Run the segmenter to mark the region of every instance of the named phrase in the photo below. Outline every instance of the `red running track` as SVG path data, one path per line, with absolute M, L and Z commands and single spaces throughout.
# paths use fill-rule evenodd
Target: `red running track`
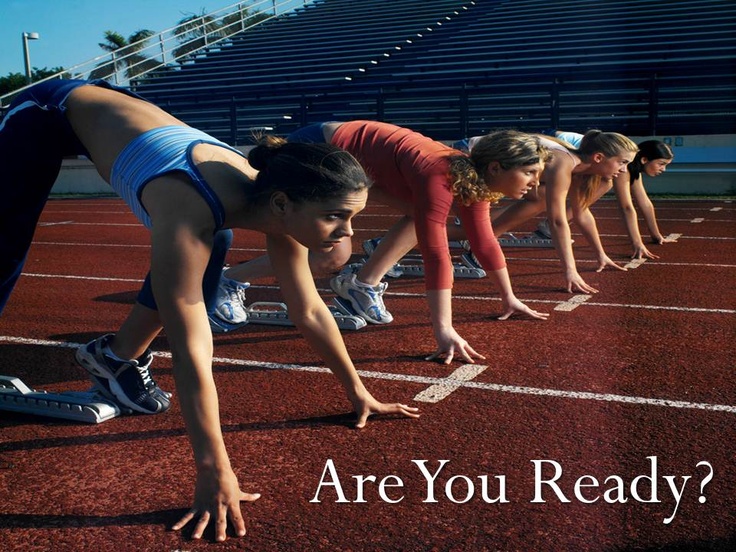
M 216 337 L 215 368 L 227 447 L 244 490 L 263 493 L 261 500 L 244 506 L 249 535 L 217 544 L 166 530 L 190 505 L 194 478 L 191 454 L 178 405 L 158 416 L 124 416 L 93 426 L 0 411 L 0 550 L 115 551 L 229 550 L 487 550 L 512 551 L 736 550 L 736 378 L 734 371 L 736 332 L 736 205 L 724 200 L 657 200 L 656 207 L 664 234 L 681 234 L 676 242 L 653 247 L 662 257 L 629 270 L 595 273 L 590 251 L 578 234 L 575 249 L 583 277 L 602 292 L 575 306 L 561 289 L 561 274 L 552 249 L 506 249 L 516 294 L 536 309 L 553 313 L 548 321 L 493 320 L 501 305 L 488 279 L 456 281 L 454 307 L 457 330 L 487 357 L 483 370 L 464 382 L 446 380 L 461 364 L 448 367 L 422 360 L 434 350 L 421 278 L 391 279 L 386 300 L 396 322 L 342 334 L 369 388 L 378 399 L 410 401 L 427 390 L 452 391 L 436 403 L 415 401 L 424 414 L 418 420 L 378 418 L 361 431 L 351 429 L 350 407 L 337 384 L 293 328 L 250 325 L 237 333 Z M 0 322 L 0 374 L 16 376 L 33 388 L 51 391 L 85 390 L 89 382 L 73 359 L 73 347 L 117 328 L 127 313 L 148 267 L 148 235 L 119 200 L 52 200 L 44 212 L 25 271 Z M 607 251 L 615 259 L 627 263 L 629 248 L 615 203 L 603 200 L 594 209 Z M 373 205 L 357 218 L 355 245 L 387 228 L 393 217 Z M 229 261 L 234 263 L 259 255 L 264 245 L 261 236 L 240 231 Z M 160 355 L 154 364 L 156 378 L 164 389 L 174 389 L 170 359 Z M 280 300 L 273 282 L 260 282 L 249 291 L 248 300 Z M 357 476 L 376 476 L 358 495 Z M 162 336 L 154 349 L 168 349 Z M 328 299 L 327 281 L 317 281 Z

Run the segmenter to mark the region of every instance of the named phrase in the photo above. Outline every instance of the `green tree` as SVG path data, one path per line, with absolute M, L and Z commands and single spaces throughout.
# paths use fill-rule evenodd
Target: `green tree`
M 25 75 L 20 73 L 9 73 L 8 75 L 0 78 L 0 96 L 4 95 L 24 87 L 27 83 Z M 40 69 L 34 67 L 32 73 L 32 81 L 35 82 L 59 73 L 61 78 L 70 78 L 70 76 L 63 67 L 59 67 L 51 69 L 44 68 Z
M 160 65 L 158 61 L 147 57 L 140 53 L 145 48 L 147 40 L 156 34 L 154 31 L 143 29 L 135 32 L 126 39 L 122 34 L 107 30 L 104 35 L 106 42 L 99 43 L 100 47 L 113 55 L 113 60 L 101 63 L 90 74 L 90 78 L 108 79 L 123 70 L 125 75 L 129 79 L 148 71 Z
M 200 15 L 193 14 L 180 20 L 175 29 L 174 34 L 177 40 L 181 44 L 173 52 L 176 59 L 182 58 L 194 51 L 203 48 L 209 41 L 218 39 L 222 36 L 219 23 L 211 16 L 205 14 L 203 9 Z

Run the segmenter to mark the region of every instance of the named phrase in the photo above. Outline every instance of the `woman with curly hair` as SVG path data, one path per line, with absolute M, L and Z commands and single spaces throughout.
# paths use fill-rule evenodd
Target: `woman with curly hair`
M 394 319 L 382 300 L 388 284 L 381 281 L 391 268 L 418 243 L 424 264 L 425 282 L 437 350 L 427 360 L 444 357 L 445 364 L 450 364 L 456 355 L 467 363 L 484 357 L 473 349 L 454 329 L 452 321 L 451 292 L 453 284 L 453 266 L 450 255 L 447 229 L 448 217 L 453 209 L 461 221 L 475 256 L 499 289 L 503 305 L 503 321 L 516 312 L 544 320 L 548 315 L 534 311 L 517 299 L 513 292 L 503 253 L 492 231 L 489 205 L 503 195 L 519 199 L 536 186 L 546 157 L 546 151 L 537 138 L 517 132 L 504 132 L 484 138 L 469 156 L 411 130 L 387 123 L 360 120 L 351 122 L 314 124 L 298 130 L 288 138 L 288 142 L 325 142 L 344 149 L 356 157 L 374 183 L 370 192 L 370 199 L 389 206 L 403 215 L 389 230 L 357 273 L 343 273 L 331 279 L 331 286 L 337 295 L 349 303 L 357 314 L 370 323 L 387 324 Z M 313 265 L 325 271 L 335 271 L 348 261 L 353 250 L 346 241 L 327 255 L 313 254 Z M 227 272 L 228 277 L 247 282 L 266 273 L 255 274 L 253 264 L 246 263 Z
M 213 345 L 206 306 L 216 295 L 224 257 L 215 254 L 218 233 L 241 228 L 265 234 L 274 273 L 279 279 L 294 322 L 341 383 L 358 416 L 358 427 L 362 427 L 371 413 L 394 413 L 415 418 L 416 408 L 379 402 L 363 387 L 332 315 L 318 294 L 308 265 L 308 249 L 326 253 L 352 235 L 351 218 L 365 206 L 370 182 L 353 156 L 328 144 L 291 144 L 275 139 L 255 147 L 246 158 L 241 152 L 187 125 L 142 98 L 103 81 L 51 80 L 37 84 L 15 98 L 0 126 L 0 161 L 6 174 L 0 184 L 3 200 L 0 206 L 0 312 L 20 274 L 39 218 L 65 155 L 87 155 L 102 176 L 118 192 L 152 235 L 150 274 L 129 317 L 115 335 L 102 336 L 77 350 L 77 360 L 87 369 L 100 392 L 125 409 L 150 415 L 168 410 L 171 395 L 156 386 L 149 369 L 153 356 L 148 347 L 163 328 L 171 348 L 176 388 L 196 467 L 196 483 L 192 508 L 172 527 L 177 531 L 192 521 L 194 538 L 199 538 L 211 522 L 217 540 L 225 540 L 228 523 L 240 537 L 246 533 L 240 502 L 256 500 L 260 495 L 242 492 L 225 448 L 212 369 Z

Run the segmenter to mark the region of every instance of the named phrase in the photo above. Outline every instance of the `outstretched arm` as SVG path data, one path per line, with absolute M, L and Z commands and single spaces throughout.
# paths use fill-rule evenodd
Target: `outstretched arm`
M 363 428 L 371 414 L 399 414 L 410 417 L 418 417 L 418 409 L 400 403 L 388 404 L 378 402 L 365 388 L 351 360 L 333 316 L 317 292 L 308 262 L 308 250 L 290 237 L 281 235 L 268 235 L 267 240 L 267 248 L 273 269 L 288 307 L 290 318 L 341 383 L 358 416 L 356 427 Z
M 581 209 L 573 209 L 573 213 L 574 219 L 579 226 L 585 238 L 595 251 L 598 262 L 597 272 L 600 272 L 608 266 L 624 271 L 627 269 L 617 264 L 608 257 L 604 250 L 597 227 L 595 219 L 589 208 L 586 207 Z
M 636 258 L 640 259 L 644 257 L 655 259 L 659 257 L 649 251 L 644 244 L 640 232 L 637 214 L 632 198 L 630 180 L 630 174 L 626 172 L 617 176 L 614 181 L 614 188 L 618 203 L 632 244 L 633 250 L 632 258 Z M 642 181 L 639 177 L 638 182 Z
M 212 338 L 202 292 L 202 279 L 211 254 L 214 230 L 209 210 L 191 185 L 178 175 L 157 179 L 145 188 L 143 199 L 153 221 L 151 279 L 160 316 L 170 344 L 177 392 L 184 420 L 193 451 L 197 474 L 193 506 L 172 528 L 178 531 L 194 519 L 193 539 L 200 538 L 208 524 L 212 521 L 217 541 L 225 540 L 229 520 L 238 536 L 244 535 L 246 530 L 240 507 L 240 501 L 257 499 L 259 495 L 242 492 L 229 460 L 220 426 L 218 398 L 212 372 Z
M 202 295 L 202 276 L 209 257 L 210 242 L 184 228 L 175 228 L 170 232 L 159 226 L 153 234 L 153 248 L 152 279 L 154 292 L 173 355 L 176 386 L 182 412 L 193 451 L 197 472 L 193 507 L 173 527 L 174 531 L 180 529 L 194 519 L 196 523 L 192 536 L 196 539 L 201 537 L 207 525 L 213 522 L 217 540 L 224 540 L 228 519 L 238 536 L 245 535 L 245 526 L 239 502 L 256 500 L 260 495 L 243 493 L 231 466 L 220 427 L 218 397 L 212 373 L 212 338 Z
M 565 278 L 567 292 L 580 291 L 586 293 L 597 293 L 598 290 L 588 285 L 578 273 L 573 253 L 570 228 L 567 216 L 566 201 L 572 182 L 572 162 L 565 157 L 561 156 L 555 158 L 545 168 L 543 179 L 546 184 L 546 197 L 548 218 L 555 248 L 562 265 Z
M 487 202 L 479 202 L 468 206 L 459 207 L 459 213 L 463 226 L 468 228 L 466 232 L 473 253 L 492 281 L 499 292 L 503 305 L 503 314 L 498 318 L 504 321 L 514 314 L 519 313 L 538 319 L 548 319 L 548 314 L 538 312 L 528 307 L 515 296 L 507 268 L 504 254 L 496 238 L 492 227 L 489 206 Z
M 664 244 L 664 237 L 658 227 L 654 206 L 649 197 L 643 184 L 643 178 L 640 176 L 631 187 L 631 192 L 638 207 L 641 211 L 647 225 L 653 244 Z

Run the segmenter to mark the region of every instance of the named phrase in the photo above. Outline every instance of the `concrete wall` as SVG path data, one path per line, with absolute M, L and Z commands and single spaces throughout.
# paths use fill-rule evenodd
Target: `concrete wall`
M 645 177 L 645 185 L 649 194 L 706 195 L 736 195 L 736 156 L 731 152 L 736 152 L 736 135 L 714 135 L 708 136 L 644 137 L 631 137 L 637 143 L 647 139 L 656 139 L 669 142 L 675 155 L 674 160 L 663 175 L 655 178 Z M 64 161 L 60 174 L 52 190 L 52 194 L 114 194 L 113 190 L 99 175 L 91 162 L 85 159 L 69 159 Z M 713 154 L 709 162 L 703 162 L 709 151 Z M 249 147 L 242 147 L 241 151 L 247 151 Z

